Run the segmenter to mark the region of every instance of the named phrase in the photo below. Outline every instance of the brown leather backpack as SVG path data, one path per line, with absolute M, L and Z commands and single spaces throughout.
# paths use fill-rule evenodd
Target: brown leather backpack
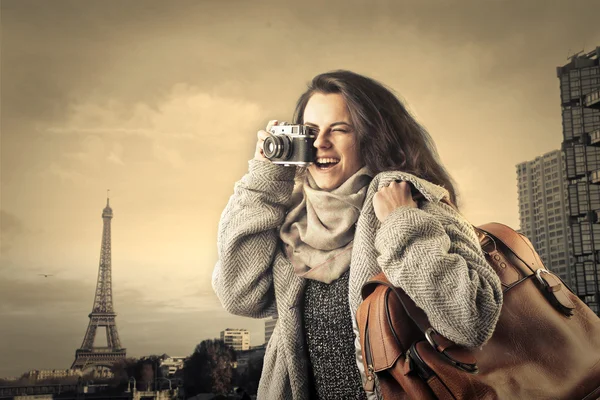
M 457 345 L 437 333 L 431 326 L 424 312 L 399 288 L 392 286 L 381 272 L 362 287 L 363 300 L 357 312 L 363 359 L 367 376 L 365 390 L 374 391 L 376 374 L 381 394 L 384 399 L 413 399 L 417 400 L 440 399 L 600 399 L 600 320 L 556 275 L 545 269 L 538 255 L 527 238 L 502 224 L 492 223 L 475 228 L 487 261 L 497 273 L 502 283 L 504 299 L 500 317 L 491 339 L 480 349 L 468 349 Z

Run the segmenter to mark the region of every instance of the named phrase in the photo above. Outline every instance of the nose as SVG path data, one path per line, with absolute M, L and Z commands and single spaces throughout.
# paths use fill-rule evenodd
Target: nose
M 315 148 L 329 148 L 333 145 L 332 144 L 330 140 L 329 135 L 327 131 L 324 130 L 317 133 L 315 133 L 316 137 L 313 145 L 314 145 Z

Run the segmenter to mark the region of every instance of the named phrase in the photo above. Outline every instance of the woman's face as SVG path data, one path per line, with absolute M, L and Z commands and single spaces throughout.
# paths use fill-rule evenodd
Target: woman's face
M 309 100 L 305 108 L 303 118 L 304 124 L 311 126 L 317 135 L 314 145 L 317 149 L 316 154 L 316 161 L 308 169 L 320 189 L 329 191 L 337 188 L 364 165 L 358 151 L 357 138 L 344 98 L 339 94 L 329 94 L 315 93 Z

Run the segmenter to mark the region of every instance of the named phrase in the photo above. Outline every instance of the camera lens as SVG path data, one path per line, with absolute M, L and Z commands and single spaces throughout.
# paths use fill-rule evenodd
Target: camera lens
M 263 144 L 263 153 L 267 159 L 274 159 L 287 160 L 291 153 L 291 144 L 290 139 L 286 136 L 273 136 L 273 135 L 266 138 Z

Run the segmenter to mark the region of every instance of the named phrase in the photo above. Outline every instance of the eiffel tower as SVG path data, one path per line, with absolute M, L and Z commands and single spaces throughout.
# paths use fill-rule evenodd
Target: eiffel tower
M 71 367 L 73 369 L 81 369 L 105 367 L 110 367 L 113 363 L 126 357 L 126 349 L 121 347 L 115 320 L 116 314 L 113 308 L 111 270 L 111 221 L 113 214 L 107 195 L 107 203 L 102 213 L 103 228 L 99 270 L 94 302 L 92 311 L 89 315 L 90 321 L 80 349 L 76 350 L 75 359 Z M 107 347 L 93 347 L 98 327 L 106 328 Z

